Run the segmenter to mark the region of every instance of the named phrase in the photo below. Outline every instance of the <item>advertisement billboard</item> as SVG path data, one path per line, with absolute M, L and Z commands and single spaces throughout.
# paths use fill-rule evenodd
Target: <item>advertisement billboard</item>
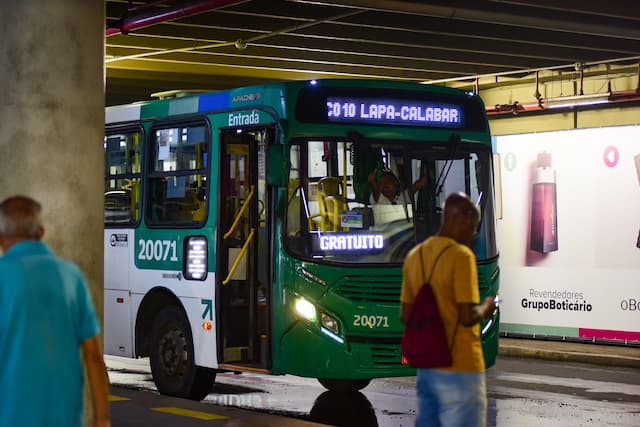
M 503 136 L 495 137 L 495 144 L 501 160 L 503 217 L 498 223 L 497 234 L 500 251 L 502 314 L 501 332 L 633 342 L 640 341 L 640 126 L 624 126 Z

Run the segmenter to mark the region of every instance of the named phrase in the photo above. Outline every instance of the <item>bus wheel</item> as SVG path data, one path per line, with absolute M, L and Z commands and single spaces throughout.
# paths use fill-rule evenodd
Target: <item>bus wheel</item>
M 331 379 L 318 379 L 321 385 L 330 391 L 342 393 L 346 393 L 360 390 L 366 387 L 370 383 L 370 379 L 349 380 Z
M 156 316 L 151 332 L 150 362 L 153 379 L 158 390 L 161 394 L 180 397 L 195 400 L 202 400 L 211 391 L 215 378 L 215 370 L 195 366 L 193 343 L 191 331 L 184 313 L 177 307 L 173 306 L 165 308 Z

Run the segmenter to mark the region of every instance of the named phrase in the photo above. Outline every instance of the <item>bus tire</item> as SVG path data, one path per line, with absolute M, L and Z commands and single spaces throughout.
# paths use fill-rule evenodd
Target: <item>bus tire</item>
M 215 370 L 195 366 L 192 334 L 186 317 L 182 310 L 174 305 L 161 310 L 155 318 L 151 331 L 150 363 L 153 379 L 159 393 L 194 400 L 202 400 L 211 391 L 215 378 Z
M 361 390 L 370 384 L 371 379 L 346 380 L 336 379 L 318 379 L 318 380 L 322 386 L 324 386 L 327 390 L 340 393 L 347 393 Z

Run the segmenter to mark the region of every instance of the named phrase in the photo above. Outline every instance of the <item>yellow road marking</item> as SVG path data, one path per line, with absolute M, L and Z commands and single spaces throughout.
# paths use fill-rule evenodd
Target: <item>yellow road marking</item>
M 159 407 L 150 409 L 152 410 L 164 413 L 194 418 L 202 420 L 215 420 L 228 419 L 228 417 L 211 413 L 196 411 L 174 407 Z
M 109 395 L 109 401 L 113 402 L 116 401 L 123 401 L 130 400 L 132 399 L 124 397 L 113 395 Z

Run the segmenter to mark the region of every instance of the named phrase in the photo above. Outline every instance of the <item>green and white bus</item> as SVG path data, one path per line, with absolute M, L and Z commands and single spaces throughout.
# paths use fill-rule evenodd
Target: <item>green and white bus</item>
M 218 371 L 250 371 L 317 378 L 329 390 L 356 390 L 365 387 L 372 378 L 414 375 L 413 369 L 401 363 L 400 342 L 403 328 L 399 316 L 402 261 L 410 248 L 438 230 L 443 199 L 451 192 L 464 191 L 481 207 L 482 220 L 475 246 L 481 296 L 496 295 L 499 285 L 498 252 L 495 241 L 493 158 L 490 134 L 484 105 L 478 96 L 447 88 L 400 82 L 360 80 L 326 80 L 274 84 L 157 100 L 107 108 L 105 142 L 105 353 L 125 357 L 149 357 L 153 378 L 160 393 L 201 400 L 210 390 Z M 390 171 L 401 184 L 396 204 L 372 204 L 370 182 Z M 493 365 L 497 353 L 499 312 L 481 327 L 487 365 Z M 426 175 L 426 185 L 413 192 L 410 185 Z

